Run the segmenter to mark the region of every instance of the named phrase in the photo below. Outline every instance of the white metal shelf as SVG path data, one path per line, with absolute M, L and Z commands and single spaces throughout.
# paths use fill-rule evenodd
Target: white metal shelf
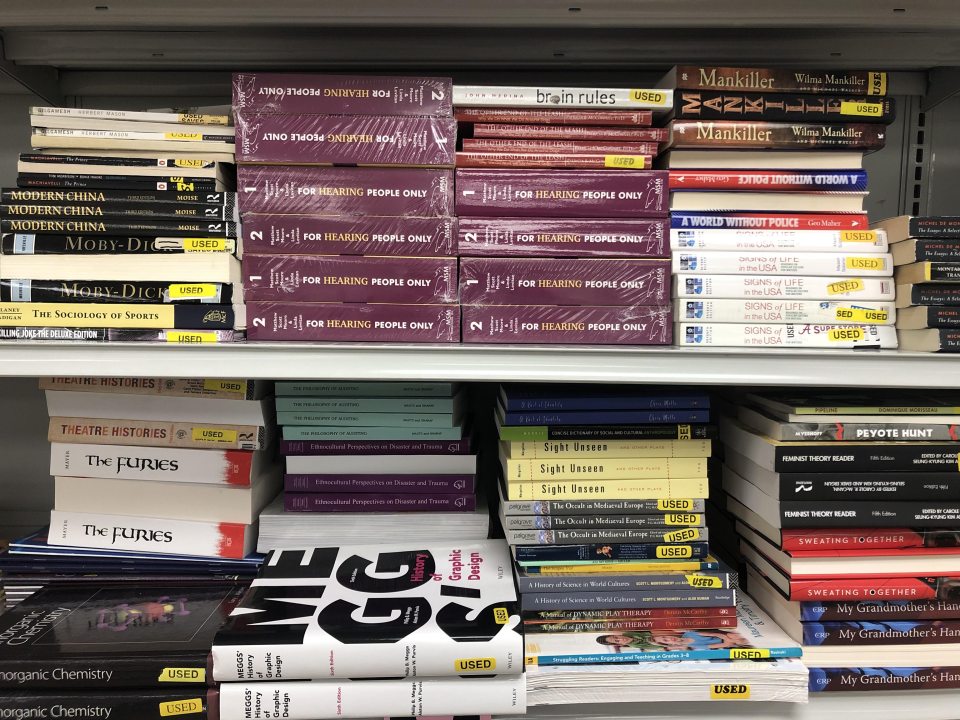
M 666 347 L 642 348 L 550 346 L 505 346 L 267 343 L 246 343 L 231 345 L 186 346 L 131 343 L 113 344 L 10 343 L 0 345 L 0 376 L 16 377 L 82 375 L 91 376 L 146 376 L 179 377 L 205 376 L 285 379 L 485 381 L 518 381 L 670 384 L 960 388 L 960 361 L 949 355 L 884 351 L 700 348 L 695 349 Z

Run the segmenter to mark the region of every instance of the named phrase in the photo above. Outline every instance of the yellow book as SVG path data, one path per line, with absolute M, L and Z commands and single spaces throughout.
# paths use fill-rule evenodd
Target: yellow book
M 705 458 L 711 456 L 712 444 L 710 440 L 560 440 L 541 442 L 502 442 L 501 446 L 507 459 L 533 459 L 570 458 L 574 459 L 602 457 L 606 459 L 623 458 Z
M 657 478 L 633 480 L 581 480 L 525 481 L 509 482 L 503 490 L 507 501 L 539 500 L 621 500 L 625 499 L 638 500 L 656 500 L 666 498 L 708 498 L 708 481 L 706 477 L 700 478 Z
M 612 574 L 617 575 L 639 573 L 654 573 L 673 572 L 696 573 L 702 571 L 704 562 L 708 561 L 717 562 L 712 557 L 705 560 L 655 561 L 633 561 L 614 563 L 587 563 L 579 565 L 530 565 L 540 568 L 533 576 L 540 575 L 561 575 Z
M 507 458 L 502 447 L 500 457 L 505 479 L 509 483 L 542 480 L 627 480 L 677 478 L 706 478 L 708 466 L 707 458 L 665 458 L 661 457 L 645 458 L 612 458 L 594 457 L 574 459 L 557 458 L 546 460 Z
M 237 325 L 237 308 L 229 305 L 185 304 L 172 303 L 156 304 L 66 303 L 0 302 L 0 327 L 114 328 L 151 329 L 230 329 Z M 242 305 L 239 309 L 242 315 Z

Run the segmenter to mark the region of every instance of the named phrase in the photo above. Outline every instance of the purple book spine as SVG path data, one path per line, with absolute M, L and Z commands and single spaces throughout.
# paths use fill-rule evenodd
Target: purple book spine
M 402 305 L 347 303 L 289 303 L 247 302 L 247 339 L 253 341 L 299 341 L 438 343 L 457 343 L 460 336 L 460 314 L 458 305 Z
M 460 275 L 461 299 L 462 305 L 584 305 L 605 306 L 660 305 L 669 302 L 670 280 L 669 261 L 656 260 L 614 259 L 462 258 Z
M 668 208 L 667 171 L 575 170 L 507 170 L 457 169 L 456 174 L 456 215 L 462 216 L 553 217 L 667 217 Z
M 392 441 L 330 441 L 282 440 L 280 450 L 282 456 L 312 455 L 336 455 L 353 454 L 362 455 L 381 454 L 394 455 L 417 454 L 441 454 L 445 455 L 464 454 L 470 451 L 471 443 L 469 436 L 459 440 L 441 441 L 398 440 Z
M 463 343 L 507 343 L 627 345 L 668 345 L 672 343 L 672 312 L 670 306 L 597 307 L 516 306 L 463 306 Z
M 669 233 L 669 219 L 636 220 L 528 218 L 462 218 L 458 224 L 458 254 L 464 256 L 640 257 L 670 258 Z
M 257 255 L 245 254 L 242 266 L 244 277 L 244 298 L 249 301 L 332 302 L 355 303 L 450 303 L 457 301 L 457 260 L 450 258 L 388 258 L 368 256 Z
M 453 215 L 453 171 L 424 168 L 365 168 L 290 166 L 259 166 L 241 165 L 238 169 L 238 199 L 241 215 L 249 213 L 313 214 L 318 215 L 368 215 L 436 217 Z
M 239 113 L 236 117 L 236 149 L 238 162 L 317 164 L 355 164 L 359 165 L 453 167 L 457 125 L 453 118 L 406 117 L 394 116 L 282 115 L 255 113 Z
M 267 73 L 234 73 L 233 78 L 233 108 L 238 111 L 249 111 L 300 114 L 321 113 L 351 115 L 406 115 L 452 117 L 452 80 L 448 78 L 424 77 Z
M 284 492 L 284 510 L 290 512 L 393 512 L 460 511 L 467 512 L 476 510 L 476 497 L 472 494 L 440 494 L 436 496 L 413 494 L 377 493 L 292 493 Z
M 268 215 L 248 214 L 242 224 L 244 252 L 251 254 L 381 255 L 402 256 L 455 256 L 456 218 L 448 217 L 335 216 L 292 215 L 272 214 Z
M 476 492 L 476 475 L 331 475 L 285 474 L 284 488 L 286 492 L 321 493 L 369 493 L 424 494 L 435 493 L 446 494 L 452 493 L 463 494 Z

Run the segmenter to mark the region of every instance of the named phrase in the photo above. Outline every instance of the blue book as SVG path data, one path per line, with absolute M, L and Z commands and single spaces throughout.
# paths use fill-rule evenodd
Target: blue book
M 954 668 L 938 667 L 901 667 L 809 667 L 808 689 L 811 693 L 818 692 L 878 691 L 887 690 L 921 690 L 954 689 L 960 688 L 960 675 Z
M 685 423 L 707 423 L 710 419 L 709 409 L 697 410 L 655 410 L 647 411 L 635 410 L 619 411 L 611 410 L 589 411 L 529 412 L 511 412 L 498 408 L 501 425 L 512 426 L 573 425 L 661 424 Z
M 728 212 L 670 211 L 671 229 L 749 229 L 754 227 L 744 218 L 752 213 L 739 211 Z M 868 227 L 858 228 L 866 231 Z M 850 188 L 842 188 L 847 192 Z
M 513 547 L 515 559 L 520 563 L 541 563 L 555 561 L 579 561 L 592 560 L 600 562 L 611 560 L 648 560 L 655 559 L 682 560 L 707 558 L 709 554 L 709 542 L 693 542 L 680 544 L 646 543 L 591 543 L 575 545 L 522 545 Z
M 617 410 L 651 410 L 710 409 L 710 396 L 704 393 L 686 392 L 682 389 L 653 392 L 648 390 L 632 391 L 617 387 L 612 388 L 557 385 L 508 384 L 501 386 L 500 392 L 501 403 L 507 412 L 542 411 Z

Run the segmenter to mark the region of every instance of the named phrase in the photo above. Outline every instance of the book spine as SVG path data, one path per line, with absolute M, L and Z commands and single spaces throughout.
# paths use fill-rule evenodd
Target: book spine
M 449 303 L 457 301 L 457 263 L 455 259 L 433 258 L 389 258 L 334 256 L 287 256 L 246 254 L 243 265 L 245 298 L 250 301 L 275 301 L 357 303 Z
M 432 217 L 453 215 L 453 174 L 451 170 L 391 168 L 332 168 L 277 166 L 243 166 L 238 167 L 237 187 L 242 216 L 248 213 L 269 214 L 356 215 L 411 216 Z
M 941 262 L 931 261 L 923 261 L 922 263 L 918 263 L 922 268 L 924 276 L 924 282 L 960 282 L 960 263 Z
M 915 690 L 943 690 L 960 688 L 960 666 L 914 667 L 875 667 L 867 669 L 860 667 L 829 667 L 825 668 L 810 666 L 808 680 L 809 693 L 828 692 L 869 691 L 873 693 L 886 690 L 904 691 Z
M 233 212 L 222 206 L 201 204 L 149 202 L 140 203 L 130 202 L 104 203 L 95 204 L 0 204 L 0 215 L 9 218 L 21 217 L 30 218 L 73 218 L 93 220 L 103 218 L 104 222 L 114 222 L 119 218 L 133 217 L 138 218 L 155 218 L 159 221 L 169 222 L 175 219 L 185 219 L 218 221 L 235 220 Z
M 463 494 L 476 492 L 476 475 L 428 475 L 416 476 L 359 474 L 354 475 L 296 474 L 285 474 L 284 489 L 288 492 L 311 493 L 360 493 L 413 494 L 436 493 L 440 494 L 455 493 Z
M 602 528 L 566 530 L 506 530 L 506 540 L 512 545 L 574 545 L 584 543 L 621 543 L 629 541 L 635 543 L 672 543 L 698 541 L 707 541 L 709 533 L 705 528 L 687 527 L 664 529 Z
M 528 531 L 532 532 L 550 530 L 562 531 L 600 529 L 656 529 L 671 531 L 681 527 L 704 527 L 704 515 L 697 513 L 655 513 L 634 515 L 580 515 L 562 516 L 540 515 L 508 515 L 500 517 L 505 531 Z
M 76 155 L 68 153 L 20 153 L 18 157 L 19 165 L 30 163 L 53 165 L 98 166 L 116 166 L 197 170 L 195 169 L 215 170 L 219 163 L 214 160 L 178 158 L 124 157 L 109 155 Z M 201 132 L 209 130 L 205 127 Z M 233 131 L 230 127 L 227 131 Z
M 84 692 L 59 689 L 55 691 L 41 691 L 19 688 L 14 692 L 0 694 L 0 713 L 11 718 L 67 718 L 71 717 L 110 718 L 134 717 L 146 720 L 158 720 L 174 715 L 188 715 L 196 720 L 219 718 L 217 708 L 218 694 L 216 689 L 200 688 L 185 688 L 127 691 L 117 690 Z
M 558 593 L 575 592 L 633 590 L 649 590 L 653 591 L 683 589 L 691 587 L 724 588 L 734 587 L 729 573 L 653 573 L 646 575 L 611 575 L 597 574 L 578 577 L 518 575 L 518 586 L 521 593 L 534 592 Z M 662 616 L 651 611 L 650 618 L 657 619 Z M 540 619 L 535 622 L 550 622 L 555 620 L 549 619 Z M 530 622 L 525 616 L 525 622 Z
M 321 381 L 277 381 L 275 385 L 276 396 L 315 397 L 342 397 L 347 398 L 370 397 L 412 397 L 416 398 L 439 397 L 451 397 L 460 390 L 459 384 L 454 382 L 415 382 L 393 381 L 329 382 Z
M 674 117 L 690 120 L 749 120 L 803 122 L 874 122 L 888 125 L 895 118 L 895 104 L 893 98 L 880 98 L 865 96 L 789 93 L 771 93 L 766 91 L 704 90 L 677 89 L 674 98 Z
M 239 524 L 190 521 L 129 516 L 67 512 L 52 510 L 48 544 L 100 549 L 241 559 L 246 555 L 245 544 L 248 526 Z
M 923 238 L 927 237 L 948 238 L 960 237 L 960 217 L 954 216 L 924 216 L 922 217 L 910 217 L 908 221 L 908 231 L 910 237 Z
M 410 116 L 370 115 L 359 116 L 306 114 L 291 115 L 263 114 L 242 111 L 237 114 L 237 161 L 252 163 L 345 164 L 389 166 L 449 167 L 453 165 L 457 131 L 456 121 L 451 118 Z
M 207 693 L 208 652 L 181 651 L 166 653 L 142 653 L 134 657 L 113 653 L 105 653 L 94 661 L 83 659 L 17 657 L 0 661 L 0 689 L 5 690 L 4 697 L 16 697 L 15 693 L 40 691 L 53 697 L 60 692 L 92 694 L 102 689 L 122 696 L 127 688 L 137 688 L 136 692 L 145 695 L 160 687 L 173 692 L 191 691 L 191 697 L 202 696 Z M 113 716 L 104 714 L 95 717 L 109 718 Z M 80 717 L 76 714 L 59 717 Z M 32 717 L 55 717 L 50 715 Z
M 886 126 L 866 124 L 794 124 L 754 121 L 714 121 L 674 120 L 671 124 L 670 149 L 704 148 L 779 149 L 823 149 L 878 150 L 885 146 Z
M 953 263 L 960 263 L 960 245 L 956 239 L 928 238 L 924 239 L 915 239 L 906 241 L 912 245 L 912 253 L 908 262 L 925 261 L 935 261 Z
M 576 632 L 651 631 L 722 628 L 737 627 L 736 617 L 713 615 L 696 618 L 675 618 L 624 620 L 568 621 L 537 623 L 524 623 L 524 631 L 529 634 L 547 634 Z
M 188 132 L 167 132 L 128 130 L 105 130 L 66 128 L 53 128 L 33 127 L 32 134 L 33 147 L 37 148 L 52 147 L 64 147 L 59 142 L 52 145 L 46 145 L 46 138 L 66 138 L 122 141 L 165 141 L 191 143 L 207 142 L 212 143 L 220 143 L 231 146 L 234 142 L 234 134 L 225 130 L 218 133 Z
M 881 511 L 875 502 L 814 502 L 789 500 L 780 502 L 781 526 L 786 529 L 794 528 L 849 527 L 915 527 L 919 528 L 952 526 L 960 520 L 960 510 L 950 504 L 940 505 L 924 501 L 907 501 L 885 502 Z
M 429 428 L 365 427 L 337 428 L 313 426 L 283 426 L 282 431 L 284 441 L 314 441 L 318 442 L 335 441 L 339 443 L 348 443 L 352 441 L 369 442 L 383 441 L 392 443 L 408 441 L 420 442 L 433 441 L 443 441 L 462 442 L 463 430 L 457 426 L 444 428 L 440 427 Z M 304 452 L 295 455 L 317 455 L 326 453 Z M 356 453 L 351 450 L 344 454 L 377 454 L 375 453 Z M 397 454 L 422 454 L 405 452 Z
M 369 412 L 347 413 L 315 412 L 296 410 L 288 410 L 278 407 L 277 420 L 280 425 L 335 427 L 345 426 L 402 427 L 454 427 L 453 416 L 449 414 L 411 412 L 407 413 L 387 413 Z
M 866 528 L 841 528 L 830 530 L 806 530 L 799 532 L 785 530 L 781 532 L 780 548 L 787 552 L 802 551 L 877 549 L 894 549 L 928 547 L 955 547 L 960 545 L 960 539 L 955 532 L 934 530 L 928 531 L 905 528 L 892 528 L 886 531 L 879 531 Z
M 960 441 L 960 425 L 950 424 L 941 424 L 932 421 L 928 424 L 893 423 L 780 423 L 778 439 L 784 441 L 816 441 L 847 442 L 869 440 L 879 440 L 902 441 L 907 440 L 946 441 Z M 918 476 L 917 481 L 924 480 Z
M 249 301 L 246 305 L 247 310 L 248 338 L 252 340 L 357 341 L 435 343 L 456 343 L 460 337 L 460 314 L 458 305 L 402 305 L 355 303 L 312 303 L 258 302 Z M 456 272 L 455 260 L 451 271 Z M 245 270 L 249 270 L 249 265 L 245 262 Z
M 887 94 L 888 76 L 886 72 L 870 71 L 844 71 L 840 72 L 804 71 L 781 69 L 680 65 L 675 70 L 677 87 L 687 89 L 722 90 L 730 87 L 750 91 L 778 92 L 782 91 L 833 94 L 851 93 L 869 96 L 883 96 Z
M 640 126 L 647 127 L 652 125 L 652 110 L 627 111 L 623 110 L 522 109 L 487 107 L 459 107 L 454 110 L 454 117 L 458 122 L 469 123 L 505 123 L 528 124 L 581 125 L 619 126 Z
M 548 610 L 523 612 L 524 623 L 545 623 L 554 622 L 632 620 L 680 618 L 705 618 L 713 616 L 736 617 L 736 608 L 732 604 L 728 607 L 706 608 L 684 607 L 660 607 L 588 610 Z
M 159 219 L 139 222 L 125 218 L 93 220 L 66 220 L 39 218 L 1 218 L 0 223 L 0 232 L 8 233 L 62 234 L 69 233 L 114 235 L 127 233 L 140 234 L 169 235 L 175 237 L 219 236 L 237 238 L 237 223 L 221 221 L 206 222 L 202 221 L 179 222 L 175 220 Z
M 599 497 L 609 499 L 637 499 L 644 500 L 706 498 L 708 494 L 708 483 L 706 478 L 686 478 L 682 479 L 652 479 L 636 481 L 608 480 L 570 481 L 524 481 L 510 482 L 505 491 L 506 500 L 515 501 L 549 500 L 553 499 L 568 500 L 588 500 Z
M 762 299 L 830 300 L 855 299 L 859 301 L 891 301 L 895 299 L 896 291 L 894 282 L 891 278 L 869 277 L 860 278 L 792 276 L 737 275 L 682 274 L 675 277 L 673 283 L 675 298 Z
M 799 603 L 800 611 L 799 619 L 803 622 L 844 621 L 855 620 L 859 621 L 880 620 L 921 620 L 956 619 L 960 610 L 960 602 L 946 599 L 918 599 L 914 600 L 868 600 L 848 602 L 822 602 L 804 601 Z
M 630 218 L 667 217 L 667 175 L 666 171 L 582 170 L 505 170 L 461 169 L 456 171 L 456 214 L 461 216 L 558 217 L 625 217 Z
M 613 425 L 528 426 L 500 426 L 499 431 L 500 439 L 506 441 L 520 441 L 541 442 L 549 440 L 665 440 L 711 439 L 716 437 L 716 426 L 703 424 L 623 425 Z
M 669 254 L 666 241 L 668 221 L 664 219 L 636 220 L 597 220 L 534 218 L 462 218 L 458 225 L 457 244 L 459 255 L 500 257 L 509 256 L 599 257 L 606 256 L 668 258 Z
M 259 450 L 264 448 L 266 439 L 263 428 L 251 426 L 213 425 L 159 421 L 121 420 L 101 420 L 95 419 L 50 417 L 47 440 L 52 443 L 87 443 L 93 441 L 110 445 L 133 445 L 203 449 Z
M 574 561 L 556 561 L 533 564 L 522 563 L 519 570 L 532 575 L 549 576 L 569 576 L 587 574 L 622 573 L 628 572 L 641 573 L 674 571 L 679 572 L 694 572 L 719 570 L 719 564 L 715 559 L 663 560 L 630 560 L 616 561 L 596 560 Z
M 193 450 L 136 446 L 123 447 L 101 444 L 67 444 L 53 443 L 51 449 L 50 474 L 76 477 L 107 478 L 121 477 L 131 479 L 222 484 L 245 487 L 250 486 L 254 453 L 243 451 L 221 450 Z
M 505 446 L 507 456 L 513 458 L 567 458 L 574 459 L 600 456 L 606 458 L 671 457 L 709 457 L 712 449 L 711 442 L 702 440 L 647 440 L 625 441 L 565 442 L 513 442 Z M 695 396 L 681 397 L 674 398 L 655 398 L 652 402 L 639 399 L 637 405 L 651 407 L 701 407 L 710 404 L 705 397 L 703 403 Z M 534 399 L 528 400 L 520 399 L 516 409 L 529 410 L 546 410 L 545 403 Z M 577 402 L 560 399 L 555 404 L 556 409 L 567 410 L 569 405 Z
M 812 500 L 836 500 L 862 498 L 873 496 L 887 500 L 960 500 L 960 483 L 955 472 L 930 472 L 922 469 L 914 472 L 877 473 L 873 472 L 819 473 L 780 473 L 780 498 L 785 499 L 796 497 Z
M 295 682 L 279 685 L 274 682 L 235 682 L 222 684 L 220 692 L 220 717 L 226 719 L 243 717 L 252 720 L 268 720 L 275 717 L 283 717 L 287 720 L 313 720 L 320 717 L 365 718 L 465 716 L 524 713 L 526 706 L 526 685 L 524 675 L 497 675 L 467 682 L 457 677 L 441 677 L 422 679 L 379 679 L 372 688 L 371 683 L 346 680 L 329 680 L 322 682 Z M 476 692 L 464 690 L 475 687 Z
M 236 111 L 258 112 L 280 114 L 311 114 L 324 113 L 344 115 L 401 115 L 451 117 L 453 90 L 450 78 L 330 75 L 318 74 L 253 73 L 234 73 L 232 83 L 233 106 Z
M 286 491 L 283 497 L 285 512 L 425 512 L 429 511 L 450 512 L 472 512 L 476 510 L 476 497 L 473 493 L 462 494 L 446 493 L 433 495 L 386 493 L 293 493 Z
M 528 652 L 526 663 L 544 666 L 563 665 L 589 665 L 620 664 L 634 662 L 656 662 L 686 660 L 729 660 L 737 658 L 735 649 L 718 649 L 716 650 L 695 650 L 635 651 L 629 650 L 616 654 L 592 654 L 586 653 L 555 655 L 549 655 L 540 653 L 532 654 Z M 800 657 L 801 648 L 797 646 L 784 648 L 769 648 L 769 659 L 775 659 L 793 657 Z
M 525 612 L 558 609 L 568 610 L 581 609 L 601 609 L 632 608 L 687 607 L 697 608 L 714 607 L 726 607 L 734 604 L 736 591 L 732 589 L 726 590 L 705 590 L 689 589 L 688 591 L 680 590 L 647 592 L 639 591 L 619 591 L 601 594 L 593 593 L 524 593 L 521 597 L 521 609 Z
M 453 106 L 458 107 L 537 108 L 566 109 L 592 109 L 601 108 L 605 110 L 669 110 L 672 105 L 672 93 L 656 89 L 625 89 L 582 87 L 525 87 L 456 85 L 453 89 Z
M 358 255 L 445 256 L 455 255 L 457 219 L 450 217 L 320 216 L 304 215 L 268 215 L 246 214 L 242 227 L 245 252 L 255 254 Z
M 868 231 L 869 227 L 868 219 L 866 213 L 834 213 L 826 214 L 804 213 L 795 213 L 707 212 L 675 212 L 670 212 L 671 228 L 680 229 L 769 230 L 799 230 Z
M 708 542 L 689 542 L 678 540 L 674 543 L 667 544 L 649 543 L 606 543 L 602 542 L 582 544 L 558 545 L 520 545 L 512 547 L 517 563 L 535 565 L 540 563 L 557 564 L 597 560 L 630 561 L 688 559 L 701 559 L 707 557 L 709 551 Z
M 199 193 L 216 192 L 218 188 L 218 182 L 212 178 L 203 178 L 179 175 L 162 177 L 154 176 L 83 174 L 49 173 L 18 173 L 16 186 L 26 189 L 35 189 L 44 188 L 58 190 L 70 189 L 81 190 L 97 190 L 149 192 Z
M 0 327 L 0 340 L 35 340 L 101 342 L 115 341 L 120 342 L 154 342 L 180 344 L 221 343 L 230 343 L 243 339 L 243 333 L 231 330 L 135 330 L 95 328 L 72 328 L 26 327 L 4 328 Z
M 230 210 L 236 207 L 236 193 L 228 192 L 210 192 L 206 193 L 194 192 L 118 190 L 38 190 L 15 188 L 5 188 L 0 191 L 0 203 L 89 204 L 106 203 L 111 204 L 128 203 L 161 203 L 173 205 L 181 204 L 224 207 Z
M 588 140 L 662 143 L 669 139 L 669 131 L 665 128 L 640 128 L 636 127 L 557 125 L 529 124 L 525 125 L 504 123 L 475 123 L 472 129 L 473 138 L 503 138 L 565 140 Z
M 531 152 L 475 152 L 463 151 L 456 153 L 455 164 L 457 168 L 523 168 L 572 169 L 610 169 L 643 170 L 652 168 L 652 155 L 627 155 L 543 153 Z
M 939 601 L 941 593 L 938 578 L 895 577 L 897 578 L 851 578 L 815 580 L 790 580 L 790 600 L 803 601 L 853 602 L 902 601 L 918 602 L 923 601 Z M 943 588 L 944 594 L 949 594 L 949 588 Z
M 683 299 L 675 301 L 674 315 L 678 322 L 761 323 L 781 324 L 786 323 L 815 324 L 819 323 L 846 324 L 868 323 L 879 325 L 893 325 L 896 319 L 896 310 L 893 303 L 863 303 L 792 300 L 734 300 L 730 299 L 712 300 L 697 300 Z
M 38 235 L 34 234 L 5 234 L 0 242 L 0 254 L 145 254 L 179 252 L 222 252 L 235 253 L 237 248 L 235 239 L 229 238 L 177 238 L 129 236 Z
M 584 425 L 622 422 L 628 424 L 698 423 L 709 422 L 709 409 L 680 409 L 674 410 L 666 409 L 664 410 L 641 410 L 633 411 L 613 410 L 585 411 L 541 411 L 537 412 L 509 411 L 504 413 L 503 420 L 504 425 Z M 688 463 L 674 462 L 675 466 L 685 465 Z
M 558 459 L 538 460 L 503 458 L 504 477 L 508 482 L 546 479 L 567 480 L 583 480 L 589 478 L 612 480 L 620 479 L 629 480 L 652 478 L 693 478 L 706 476 L 708 463 L 705 458 L 617 458 L 593 457 L 579 460 Z
M 259 389 L 263 389 L 264 384 L 253 380 L 228 380 L 205 378 L 192 378 L 172 379 L 152 377 L 141 378 L 70 376 L 39 377 L 38 388 L 42 390 L 61 390 L 131 394 L 162 395 L 181 397 L 200 397 L 247 400 L 253 399 Z
M 938 329 L 920 330 L 910 330 L 902 331 L 905 338 L 910 338 L 912 333 L 920 333 L 926 335 L 928 333 L 936 333 L 933 337 L 936 343 L 935 352 L 945 352 L 952 353 L 960 351 L 960 330 L 953 328 L 936 328 Z M 909 343 L 909 339 L 904 339 L 905 344 Z
M 886 233 L 881 230 L 846 231 L 828 230 L 764 230 L 742 229 L 678 229 L 670 229 L 670 247 L 674 250 L 743 251 L 785 251 L 790 250 L 811 252 L 883 253 L 888 251 Z
M 703 513 L 705 504 L 703 499 L 693 499 L 687 498 L 640 500 L 629 499 L 625 500 L 601 500 L 516 501 L 502 503 L 501 507 L 505 515 L 603 515 L 667 513 Z
M 133 111 L 81 108 L 34 106 L 29 108 L 30 115 L 79 118 L 106 120 L 156 122 L 177 123 L 190 125 L 197 124 L 207 124 L 229 126 L 230 120 L 229 115 L 203 114 L 184 112 L 169 112 Z
M 230 304 L 233 298 L 232 285 L 217 283 L 119 282 L 110 281 L 32 280 L 0 279 L 0 301 L 34 303 L 118 303 L 122 304 L 195 303 L 220 305 Z
M 775 171 L 671 170 L 669 176 L 669 187 L 671 191 L 694 190 L 719 190 L 791 192 L 795 191 L 824 192 L 836 191 L 853 192 L 867 192 L 867 176 L 863 170 L 825 172 L 809 171 Z
M 423 414 L 444 414 L 448 416 L 459 413 L 459 401 L 454 398 L 367 398 L 363 397 L 353 398 L 327 397 L 281 397 L 276 398 L 275 406 L 277 410 L 319 413 L 366 413 L 407 414 L 407 416 L 419 416 Z M 362 423 L 366 425 L 387 425 L 390 423 Z
M 592 307 L 530 306 L 510 305 L 464 306 L 462 308 L 462 342 L 467 343 L 505 343 L 645 345 L 669 345 L 672 341 L 672 312 L 669 306 Z
M 670 273 L 669 263 L 661 260 L 630 259 L 504 258 L 463 258 L 461 262 L 460 285 L 460 300 L 463 305 L 590 305 L 599 306 L 666 305 L 669 299 Z
M 673 251 L 672 266 L 674 273 L 703 273 L 718 274 L 775 275 L 839 276 L 852 275 L 858 277 L 887 277 L 893 275 L 893 263 L 891 254 L 852 255 L 833 253 L 769 253 L 690 251 Z
M 205 305 L 161 304 L 157 305 L 129 304 L 5 302 L 0 309 L 0 327 L 134 328 L 139 329 L 232 329 L 236 322 L 233 305 Z
M 896 330 L 891 327 L 872 325 L 804 325 L 785 324 L 781 325 L 759 324 L 703 324 L 679 323 L 675 330 L 675 336 L 680 346 L 706 346 L 739 347 L 763 346 L 849 348 L 870 347 L 894 350 L 897 346 Z
M 958 473 L 958 443 L 886 443 L 844 446 L 839 452 L 832 443 L 825 445 L 810 444 L 799 447 L 775 447 L 774 470 L 778 472 L 858 472 L 937 471 Z
M 929 328 L 960 328 L 960 308 L 945 306 L 941 307 L 937 306 L 924 307 L 924 327 Z
M 660 142 L 642 142 L 576 139 L 496 138 L 462 138 L 460 142 L 463 152 L 507 152 L 569 154 L 658 155 L 660 150 Z
M 386 454 L 441 454 L 445 455 L 462 454 L 470 452 L 470 438 L 460 438 L 455 440 L 443 441 L 420 440 L 352 441 L 321 441 L 283 440 L 280 445 L 280 455 L 332 455 L 355 454 L 369 455 Z

